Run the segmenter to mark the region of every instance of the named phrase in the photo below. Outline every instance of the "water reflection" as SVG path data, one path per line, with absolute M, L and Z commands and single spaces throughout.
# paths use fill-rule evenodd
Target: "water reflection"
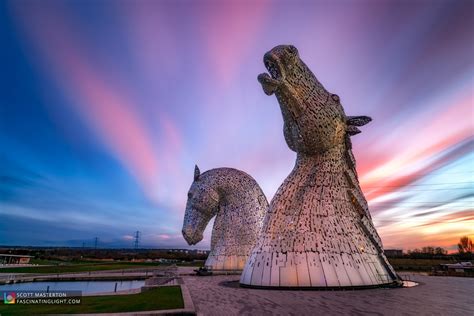
M 0 291 L 46 291 L 49 286 L 49 291 L 82 291 L 83 294 L 87 294 L 107 292 L 114 292 L 116 283 L 117 285 L 117 291 L 136 289 L 144 286 L 145 280 L 130 280 L 122 281 L 56 281 L 34 282 L 30 282 L 11 284 L 0 285 Z
M 419 285 L 419 283 L 412 281 L 403 280 L 403 287 L 406 288 L 413 287 Z

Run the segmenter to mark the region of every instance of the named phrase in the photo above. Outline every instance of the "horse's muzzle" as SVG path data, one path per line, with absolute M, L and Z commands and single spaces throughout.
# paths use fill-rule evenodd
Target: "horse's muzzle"
M 203 239 L 203 238 L 202 234 L 197 234 L 191 229 L 183 229 L 182 232 L 183 237 L 189 245 L 194 245 L 196 244 Z

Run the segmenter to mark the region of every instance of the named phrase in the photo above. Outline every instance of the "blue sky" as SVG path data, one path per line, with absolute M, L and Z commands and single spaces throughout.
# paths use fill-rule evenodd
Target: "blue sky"
M 409 248 L 438 245 L 453 249 L 460 236 L 474 236 L 473 138 L 474 10 L 472 1 L 418 1 L 193 1 L 18 1 L 0 1 L 0 31 L 2 71 L 0 77 L 0 245 L 61 245 L 80 246 L 98 236 L 102 246 L 132 246 L 132 234 L 137 230 L 142 231 L 142 245 L 153 247 L 186 247 L 180 232 L 187 195 L 195 163 L 203 170 L 226 166 L 244 170 L 256 178 L 269 200 L 292 168 L 295 156 L 284 143 L 281 116 L 276 100 L 263 94 L 255 76 L 264 71 L 262 55 L 273 46 L 284 43 L 294 44 L 305 61 L 328 90 L 339 95 L 348 115 L 370 115 L 374 120 L 353 140 L 361 184 L 368 199 L 374 221 L 386 247 Z M 209 248 L 209 226 L 205 238 L 196 248 Z

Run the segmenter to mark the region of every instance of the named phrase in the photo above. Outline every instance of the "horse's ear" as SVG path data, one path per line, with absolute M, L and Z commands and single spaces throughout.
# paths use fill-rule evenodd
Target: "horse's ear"
M 356 127 L 352 125 L 349 125 L 347 128 L 347 133 L 350 137 L 351 136 L 361 133 L 361 131 Z
M 348 116 L 346 119 L 347 126 L 347 130 L 346 130 L 348 135 L 351 136 L 361 133 L 361 131 L 356 127 L 360 126 L 363 126 L 367 124 L 372 120 L 370 117 L 366 116 Z
M 199 179 L 200 173 L 199 167 L 196 165 L 195 164 L 194 175 L 194 181 L 197 181 Z
M 348 116 L 346 120 L 347 125 L 356 126 L 363 126 L 367 124 L 373 119 L 367 116 Z

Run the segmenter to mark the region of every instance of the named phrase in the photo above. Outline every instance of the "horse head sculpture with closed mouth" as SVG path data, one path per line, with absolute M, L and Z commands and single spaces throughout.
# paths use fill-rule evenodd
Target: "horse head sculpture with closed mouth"
M 196 165 L 194 175 L 194 180 L 189 190 L 182 231 L 183 236 L 189 245 L 195 245 L 203 239 L 203 232 L 211 219 L 216 216 L 211 238 L 211 251 L 205 265 L 215 270 L 242 270 L 250 251 L 254 245 L 260 233 L 264 217 L 268 207 L 268 203 L 263 192 L 257 183 L 251 176 L 240 170 L 229 168 L 220 168 L 212 169 L 201 174 L 199 169 Z

